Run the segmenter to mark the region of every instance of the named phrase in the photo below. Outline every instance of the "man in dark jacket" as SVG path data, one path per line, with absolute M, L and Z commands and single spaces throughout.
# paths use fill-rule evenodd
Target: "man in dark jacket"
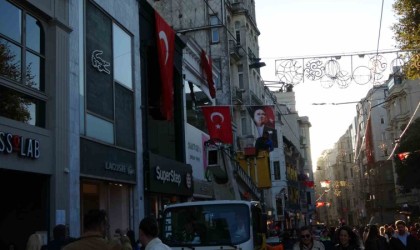
M 401 220 L 397 220 L 395 223 L 397 230 L 397 232 L 391 238 L 389 242 L 390 248 L 392 250 L 420 250 L 419 243 L 419 241 L 414 237 L 407 232 L 407 228 L 405 222 Z
M 68 237 L 67 230 L 66 226 L 62 224 L 59 224 L 55 226 L 53 230 L 53 235 L 54 239 L 48 243 L 47 248 L 49 250 L 60 250 L 66 245 L 70 243 L 75 240 L 72 238 Z
M 269 134 L 266 130 L 263 134 L 263 136 L 258 138 L 256 141 L 255 145 L 257 156 L 259 151 L 264 150 L 268 152 L 274 151 L 273 150 L 273 144 L 270 138 L 269 139 Z

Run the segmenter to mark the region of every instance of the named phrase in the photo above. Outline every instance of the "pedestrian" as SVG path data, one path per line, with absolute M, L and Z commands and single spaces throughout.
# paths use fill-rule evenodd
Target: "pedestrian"
M 337 229 L 336 234 L 337 232 L 338 238 L 338 243 L 334 247 L 335 250 L 360 250 L 361 248 L 360 242 L 357 236 L 350 227 L 344 225 Z
M 320 238 L 320 241 L 324 244 L 325 250 L 332 250 L 334 246 L 332 239 L 331 239 L 329 230 L 326 228 L 322 230 Z
M 139 229 L 139 235 L 140 241 L 145 250 L 170 250 L 171 248 L 163 243 L 158 237 L 159 232 L 158 225 L 158 224 L 155 218 L 151 216 L 145 218 L 140 222 Z
M 26 250 L 40 250 L 43 245 L 42 236 L 40 234 L 36 233 L 32 234 L 31 234 L 27 241 Z
M 133 248 L 129 237 L 125 235 L 123 235 L 120 240 L 122 245 L 122 250 L 136 250 L 134 249 Z
M 324 246 L 320 241 L 313 239 L 312 232 L 311 228 L 309 226 L 305 226 L 301 228 L 300 227 L 299 233 L 300 237 L 300 241 L 296 242 L 293 247 L 293 250 L 325 250 Z
M 420 250 L 419 245 L 419 241 L 414 237 L 407 232 L 407 229 L 405 221 L 401 220 L 397 220 L 395 223 L 396 229 L 397 227 L 397 232 L 392 236 L 389 242 L 391 250 Z
M 112 250 L 121 249 L 121 245 L 116 245 L 112 244 L 107 240 L 105 238 L 109 227 L 107 214 L 104 210 L 94 209 L 89 211 L 84 215 L 83 224 L 83 228 L 84 232 L 82 236 L 77 240 L 65 246 L 62 250 Z
M 283 237 L 282 241 L 284 248 L 284 250 L 292 250 L 295 243 L 295 239 L 294 241 L 291 236 L 292 234 L 289 230 L 285 230 L 283 234 Z
M 47 248 L 49 250 L 61 250 L 62 248 L 63 247 L 73 241 L 75 240 L 71 238 L 70 238 L 67 233 L 67 228 L 66 226 L 62 224 L 59 224 L 55 226 L 53 230 L 53 240 L 52 240 L 48 243 Z
M 258 152 L 262 150 L 269 152 L 273 151 L 273 144 L 270 138 L 269 137 L 269 132 L 265 131 L 264 130 L 262 137 L 259 137 L 256 141 L 255 145 L 256 153 L 258 156 Z
M 385 237 L 381 236 L 377 225 L 369 225 L 368 233 L 366 239 L 365 243 L 364 241 L 365 250 L 389 250 L 389 246 Z

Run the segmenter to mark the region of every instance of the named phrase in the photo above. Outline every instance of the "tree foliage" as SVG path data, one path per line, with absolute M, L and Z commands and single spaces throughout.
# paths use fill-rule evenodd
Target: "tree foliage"
M 405 66 L 403 70 L 405 75 L 408 79 L 415 79 L 420 78 L 420 0 L 397 0 L 393 5 L 394 10 L 398 18 L 399 22 L 395 24 L 392 28 L 395 33 L 395 38 L 397 42 L 399 47 L 403 50 L 414 50 L 410 54 L 410 59 L 406 66 Z
M 27 106 L 32 103 L 17 92 L 8 88 L 0 86 L 0 116 L 8 117 L 8 118 L 20 121 L 27 122 L 30 120 L 31 116 Z M 6 77 L 15 81 L 20 81 L 21 77 L 20 65 L 15 60 L 16 56 L 10 49 L 6 43 L 0 43 L 0 75 Z M 31 82 L 33 78 L 29 71 L 30 80 Z
M 409 191 L 413 188 L 420 188 L 420 118 L 417 118 L 410 126 L 400 141 L 400 146 L 396 151 L 396 155 L 400 153 L 407 152 L 411 152 L 406 159 L 400 160 L 397 156 L 396 159 L 396 172 L 398 176 L 397 180 L 397 184 L 403 187 L 405 191 Z

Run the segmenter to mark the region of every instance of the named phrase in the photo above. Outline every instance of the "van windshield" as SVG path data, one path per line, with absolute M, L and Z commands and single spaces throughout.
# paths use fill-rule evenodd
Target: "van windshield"
M 181 246 L 203 246 L 226 245 L 233 245 L 242 243 L 250 239 L 250 227 L 251 229 L 250 212 L 248 206 L 244 204 L 225 204 L 221 205 L 199 205 L 180 207 L 175 207 L 166 209 L 163 216 L 162 224 L 162 241 L 172 247 Z

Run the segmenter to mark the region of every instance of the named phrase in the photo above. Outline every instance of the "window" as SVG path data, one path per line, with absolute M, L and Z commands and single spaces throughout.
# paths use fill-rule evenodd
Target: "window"
M 400 103 L 401 107 L 401 113 L 403 114 L 407 112 L 408 112 L 407 104 L 407 100 L 406 96 L 402 96 L 401 99 Z
M 132 69 L 131 58 L 132 54 L 131 47 L 131 37 L 118 26 L 114 22 L 113 27 L 113 47 L 114 69 L 114 77 L 117 82 L 125 86 L 130 89 L 132 89 Z
M 247 125 L 248 123 L 248 119 L 247 115 L 245 111 L 241 111 L 241 123 L 242 135 L 247 135 L 248 133 Z
M 207 129 L 204 118 L 203 113 L 199 111 L 201 106 L 207 106 L 212 104 L 211 99 L 207 95 L 201 88 L 190 81 L 184 81 L 185 91 L 185 97 L 186 107 L 187 123 L 203 131 L 207 131 Z
M 110 144 L 114 144 L 121 147 L 131 149 L 135 148 L 134 94 L 133 92 L 132 41 L 131 35 L 122 28 L 111 18 L 92 3 L 87 0 L 85 21 L 86 25 L 86 35 L 85 40 L 86 46 L 85 57 L 86 79 L 86 105 L 81 106 L 86 118 L 86 128 L 81 130 L 85 135 L 102 141 Z
M 44 49 L 44 31 L 40 21 L 25 11 L 17 7 L 5 0 L 0 0 L 0 76 L 4 77 L 0 82 L 0 115 L 12 119 L 36 126 L 45 127 L 45 103 L 46 97 L 44 93 L 45 86 L 44 71 L 45 52 Z M 17 85 L 15 89 L 13 85 Z
M 243 76 L 244 78 L 243 71 L 243 65 L 241 64 L 239 65 L 238 66 L 238 83 L 239 89 L 244 89 L 244 80 Z
M 281 178 L 280 167 L 280 163 L 279 161 L 275 161 L 273 162 L 274 174 L 274 179 L 276 180 L 280 180 Z
M 241 25 L 239 21 L 236 21 L 235 24 L 235 35 L 236 43 L 238 46 L 241 45 L 241 40 L 240 27 Z
M 211 15 L 210 18 L 210 24 L 213 28 L 211 28 L 211 42 L 214 43 L 218 43 L 220 42 L 219 29 L 220 28 L 216 27 L 213 26 L 217 26 L 219 24 L 219 20 L 217 16 L 218 15 Z

